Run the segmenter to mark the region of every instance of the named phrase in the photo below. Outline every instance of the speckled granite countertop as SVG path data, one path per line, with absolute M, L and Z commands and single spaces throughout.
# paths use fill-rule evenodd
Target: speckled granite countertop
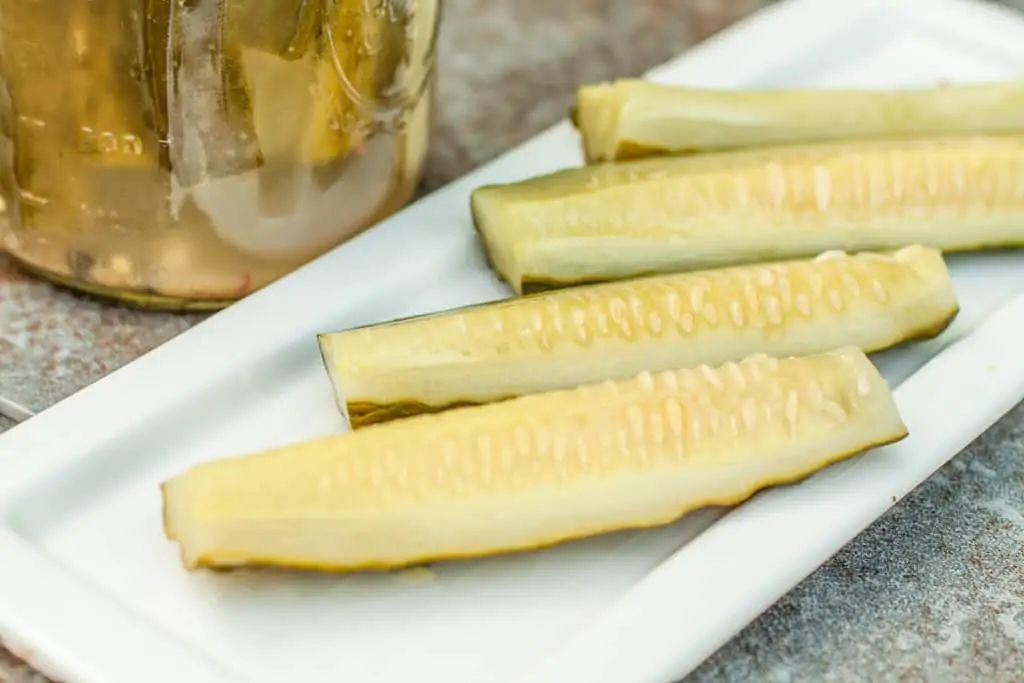
M 939 682 L 977 681 L 1019 683 L 1024 679 L 1024 406 L 1020 406 L 740 634 L 686 681 Z M 631 2 L 588 0 L 446 0 L 446 16 L 441 38 L 440 109 L 423 191 L 435 189 L 564 116 L 575 83 L 640 73 L 761 6 L 767 0 L 635 0 Z M 0 394 L 38 412 L 190 327 L 201 317 L 132 312 L 84 299 L 19 275 L 0 257 Z M 46 680 L 0 649 L 0 683 L 42 683 Z M 0 416 L 0 433 L 15 423 Z

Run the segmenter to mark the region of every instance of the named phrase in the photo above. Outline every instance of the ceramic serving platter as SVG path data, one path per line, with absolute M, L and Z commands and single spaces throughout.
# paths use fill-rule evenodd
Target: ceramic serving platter
M 876 356 L 912 434 L 905 441 L 826 469 L 798 485 L 769 490 L 735 510 L 704 510 L 664 529 L 604 536 L 543 551 L 384 575 L 316 576 L 275 573 L 187 574 L 161 531 L 158 483 L 194 463 L 344 429 L 318 356 L 316 333 L 510 295 L 486 267 L 468 215 L 468 193 L 479 184 L 513 180 L 581 162 L 577 136 L 565 121 L 493 162 L 0 437 L 0 637 L 48 673 L 74 683 L 273 683 L 314 680 L 362 683 L 668 683 L 686 674 L 1024 397 L 1024 252 L 950 258 L 963 313 L 941 339 Z M 901 86 L 1010 78 L 1024 68 L 1024 19 L 1003 10 L 966 0 L 852 2 L 784 1 L 649 74 L 657 81 L 710 86 Z

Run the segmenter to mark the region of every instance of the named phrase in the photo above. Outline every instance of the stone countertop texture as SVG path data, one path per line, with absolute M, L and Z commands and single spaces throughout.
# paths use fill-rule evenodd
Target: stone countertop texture
M 685 681 L 844 682 L 944 682 L 976 681 L 1020 683 L 1024 676 L 1024 410 L 1021 405 L 731 641 Z M 760 7 L 768 0 L 636 0 L 629 2 L 590 0 L 446 0 L 440 50 L 439 111 L 423 191 L 435 189 L 563 117 L 577 83 L 638 74 Z M 194 325 L 200 316 L 143 313 L 97 303 L 18 274 L 0 256 L 0 396 L 40 411 Z M 0 648 L 0 683 L 45 683 L 46 679 Z M 0 416 L 0 433 L 15 424 Z

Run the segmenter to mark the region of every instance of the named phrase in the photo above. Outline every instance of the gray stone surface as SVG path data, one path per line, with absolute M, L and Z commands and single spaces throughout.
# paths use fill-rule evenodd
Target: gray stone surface
M 16 423 L 12 420 L 0 414 L 0 434 L 14 426 Z
M 1020 683 L 1024 677 L 1024 411 L 1017 409 L 735 638 L 685 682 L 840 682 Z M 564 116 L 576 82 L 640 73 L 767 2 L 760 0 L 635 0 L 631 2 L 512 0 L 446 0 L 440 57 L 440 108 L 423 190 L 442 185 Z M 40 411 L 191 326 L 202 317 L 147 314 L 99 304 L 19 275 L 0 258 L 0 394 Z M 45 683 L 41 676 L 0 648 L 0 683 Z M 0 433 L 12 424 L 0 416 Z M 1024 0 L 1008 0 L 1023 8 Z

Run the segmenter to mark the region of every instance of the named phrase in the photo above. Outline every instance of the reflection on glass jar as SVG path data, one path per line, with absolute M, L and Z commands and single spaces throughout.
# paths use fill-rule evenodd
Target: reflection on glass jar
M 433 54 L 441 0 L 0 0 L 0 186 L 10 220 L 2 245 L 16 261 L 43 276 L 84 290 L 158 308 L 218 308 L 268 283 L 395 211 L 414 195 L 425 154 L 433 87 Z

